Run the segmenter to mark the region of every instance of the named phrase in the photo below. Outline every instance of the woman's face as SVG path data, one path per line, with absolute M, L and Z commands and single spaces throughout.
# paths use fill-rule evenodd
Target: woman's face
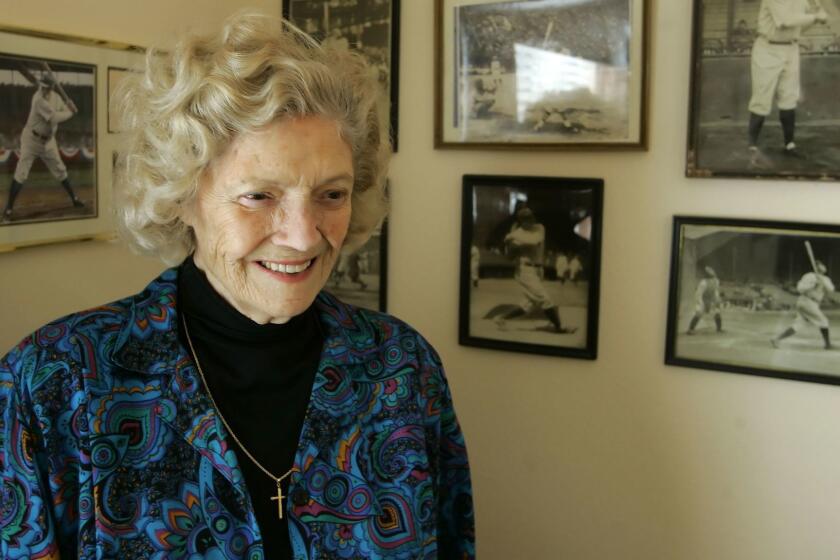
M 256 132 L 242 134 L 203 172 L 195 202 L 185 209 L 183 220 L 194 229 L 196 241 L 195 261 L 217 291 L 240 312 L 258 323 L 283 323 L 306 310 L 327 281 L 347 232 L 351 214 L 351 198 L 354 176 L 351 149 L 341 137 L 336 121 L 314 116 L 279 120 Z

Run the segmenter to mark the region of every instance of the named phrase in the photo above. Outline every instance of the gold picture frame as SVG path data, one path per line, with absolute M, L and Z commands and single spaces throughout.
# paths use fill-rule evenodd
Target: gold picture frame
M 117 136 L 108 132 L 109 98 L 106 73 L 109 67 L 130 68 L 140 66 L 145 52 L 143 48 L 127 44 L 0 25 L 0 177 L 0 251 L 7 251 L 26 246 L 93 238 L 111 238 L 114 230 L 110 211 L 112 195 L 112 154 L 116 148 Z M 46 124 L 29 115 L 35 95 L 60 116 Z

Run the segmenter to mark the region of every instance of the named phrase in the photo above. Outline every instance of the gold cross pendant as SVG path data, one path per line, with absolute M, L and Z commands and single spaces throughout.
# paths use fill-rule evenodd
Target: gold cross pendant
M 282 520 L 283 518 L 283 500 L 285 496 L 283 495 L 281 483 L 283 479 L 279 479 L 275 482 L 277 482 L 277 496 L 271 497 L 271 500 L 274 501 L 274 500 L 278 501 L 278 518 Z

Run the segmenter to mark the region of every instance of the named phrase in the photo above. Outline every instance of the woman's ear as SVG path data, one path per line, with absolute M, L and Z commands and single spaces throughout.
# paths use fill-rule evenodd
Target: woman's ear
M 195 209 L 196 201 L 194 196 L 189 201 L 185 202 L 181 201 L 178 202 L 179 207 L 178 214 L 178 219 L 192 229 L 194 229 L 195 221 Z
M 198 209 L 198 200 L 201 190 L 202 184 L 206 179 L 207 169 L 201 172 L 196 180 L 196 184 L 193 193 L 185 199 L 178 202 L 179 209 L 178 214 L 179 219 L 185 224 L 194 230 Z

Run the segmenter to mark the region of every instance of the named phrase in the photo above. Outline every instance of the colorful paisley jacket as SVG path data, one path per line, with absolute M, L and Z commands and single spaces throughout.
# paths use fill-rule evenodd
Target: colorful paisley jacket
M 2 558 L 263 559 L 261 537 L 238 463 L 188 352 L 179 344 L 176 298 L 177 270 L 167 270 L 138 295 L 52 322 L 29 336 L 0 361 L 0 471 L 3 475 L 0 514 L 0 551 Z M 354 308 L 322 292 L 315 302 L 325 334 L 325 343 L 300 438 L 286 504 L 294 559 L 363 559 L 474 558 L 474 531 L 470 480 L 464 443 L 438 356 L 423 338 L 407 325 L 387 315 Z

